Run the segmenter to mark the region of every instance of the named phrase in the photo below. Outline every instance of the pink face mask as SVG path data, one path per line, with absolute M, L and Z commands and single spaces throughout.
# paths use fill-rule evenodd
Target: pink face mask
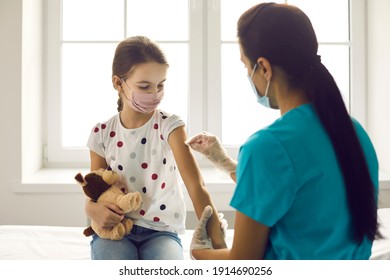
M 131 97 L 129 100 L 126 95 L 127 94 L 123 94 L 128 102 L 129 106 L 134 110 L 141 113 L 148 113 L 154 111 L 158 106 L 162 100 L 164 95 L 164 91 L 162 90 L 156 93 L 137 93 L 131 90 L 131 89 L 123 79 L 122 80 L 123 82 L 126 86 L 132 93 Z

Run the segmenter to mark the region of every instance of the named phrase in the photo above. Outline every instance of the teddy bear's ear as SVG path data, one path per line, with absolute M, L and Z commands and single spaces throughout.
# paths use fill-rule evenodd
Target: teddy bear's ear
M 115 183 L 118 179 L 118 174 L 115 172 L 111 170 L 105 170 L 102 175 L 103 180 L 108 184 L 111 185 Z
M 85 186 L 87 183 L 84 179 L 82 175 L 80 174 L 82 173 L 78 173 L 75 177 L 76 181 L 83 186 Z

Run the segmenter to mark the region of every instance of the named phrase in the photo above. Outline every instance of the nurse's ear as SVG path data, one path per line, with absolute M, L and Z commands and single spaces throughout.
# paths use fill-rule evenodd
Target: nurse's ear
M 261 72 L 267 81 L 270 81 L 272 78 L 272 67 L 269 61 L 269 60 L 264 57 L 260 57 L 259 59 L 258 57 L 257 63 L 259 67 Z

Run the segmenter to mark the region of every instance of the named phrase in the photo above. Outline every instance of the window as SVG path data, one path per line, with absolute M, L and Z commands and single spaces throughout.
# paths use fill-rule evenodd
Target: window
M 263 108 L 256 103 L 240 59 L 236 36 L 236 23 L 240 14 L 259 1 L 249 0 L 234 1 L 224 0 L 139 0 L 46 0 L 47 24 L 46 36 L 47 42 L 46 68 L 47 78 L 46 90 L 47 102 L 46 150 L 44 162 L 46 166 L 67 165 L 88 165 L 89 157 L 85 146 L 91 129 L 98 122 L 104 121 L 116 113 L 117 94 L 111 83 L 111 66 L 115 48 L 119 41 L 133 35 L 145 35 L 158 42 L 166 54 L 170 65 L 166 85 L 166 93 L 161 108 L 179 115 L 186 121 L 189 135 L 206 130 L 219 136 L 232 155 L 236 155 L 239 146 L 252 133 L 276 119 L 280 112 Z M 364 0 L 290 0 L 277 2 L 297 5 L 308 14 L 315 28 L 320 46 L 319 53 L 341 89 L 344 99 L 350 111 L 364 123 L 364 67 L 357 67 L 355 61 L 364 64 L 364 20 Z

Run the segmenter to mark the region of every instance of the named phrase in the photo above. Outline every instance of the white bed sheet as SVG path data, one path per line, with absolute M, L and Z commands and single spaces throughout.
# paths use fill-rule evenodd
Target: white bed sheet
M 379 240 L 375 240 L 373 244 L 372 253 L 370 259 L 383 260 L 390 260 L 390 208 L 382 208 L 378 210 L 378 215 L 380 223 L 380 231 L 382 234 L 384 238 Z
M 83 227 L 36 226 L 35 226 L 2 225 L 0 228 L 0 260 L 86 260 L 90 259 L 90 247 L 89 243 L 91 239 L 83 235 Z M 375 259 L 390 260 L 390 208 L 379 209 L 378 213 L 381 224 L 381 231 L 385 238 L 374 242 L 373 246 L 371 259 Z M 189 260 L 189 248 L 193 231 L 188 229 L 185 234 L 180 236 L 184 250 L 184 258 Z M 229 229 L 227 233 L 227 242 L 229 246 L 232 244 L 233 230 Z

